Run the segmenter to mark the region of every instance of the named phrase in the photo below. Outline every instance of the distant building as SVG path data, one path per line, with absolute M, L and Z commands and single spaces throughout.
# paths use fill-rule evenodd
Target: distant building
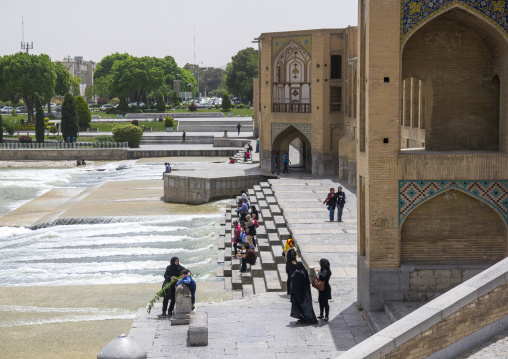
M 81 95 L 84 95 L 85 87 L 93 85 L 93 75 L 96 67 L 96 63 L 92 61 L 85 61 L 82 56 L 78 56 L 72 57 L 68 56 L 70 57 L 66 57 L 60 62 L 66 67 L 70 74 L 81 79 L 81 84 L 84 86 L 80 86 Z

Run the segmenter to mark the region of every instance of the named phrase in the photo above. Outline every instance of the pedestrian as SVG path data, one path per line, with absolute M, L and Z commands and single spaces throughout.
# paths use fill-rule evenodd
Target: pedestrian
M 185 269 L 180 272 L 180 277 L 181 279 L 176 283 L 176 287 L 177 286 L 183 283 L 189 286 L 191 293 L 192 310 L 196 309 L 195 308 L 195 301 L 196 283 L 192 278 L 190 274 L 190 270 Z
M 84 166 L 86 166 L 86 163 L 84 159 L 81 160 L 81 165 Z
M 330 264 L 328 260 L 323 258 L 318 261 L 320 267 L 317 271 L 319 280 L 321 280 L 325 282 L 324 290 L 319 292 L 318 300 L 320 308 L 320 314 L 318 318 L 328 322 L 329 319 L 329 307 L 328 300 L 332 299 L 331 294 L 331 288 L 329 282 L 330 277 L 332 273 L 330 269 Z
M 161 318 L 166 316 L 166 311 L 168 310 L 168 316 L 172 316 L 175 304 L 175 291 L 176 279 L 185 268 L 179 264 L 179 258 L 174 256 L 171 260 L 170 265 L 167 266 L 164 276 L 164 282 L 162 287 L 166 286 L 166 284 L 173 282 L 169 288 L 165 292 L 163 296 L 164 297 L 163 302 Z M 168 308 L 168 303 L 170 300 L 169 309 Z
M 273 175 L 276 170 L 278 176 L 279 174 L 280 176 L 279 161 L 279 153 L 277 153 L 274 157 L 274 161 L 273 159 L 274 165 L 274 170 L 273 168 L 272 173 Z
M 342 219 L 343 209 L 346 202 L 346 195 L 343 191 L 341 186 L 339 186 L 336 195 L 335 193 L 336 198 L 338 214 L 337 219 L 338 217 L 338 222 L 342 222 Z
M 287 239 L 282 256 L 284 257 L 286 264 L 285 268 L 287 275 L 287 294 L 290 295 L 291 283 L 291 277 L 296 269 L 297 259 L 297 254 L 294 248 L 294 243 L 292 239 Z
M 324 202 L 323 202 L 327 207 L 329 211 L 329 218 L 332 223 L 334 220 L 334 213 L 337 201 L 337 197 L 335 195 L 334 188 L 330 188 L 330 192 Z
M 233 222 L 233 229 L 234 227 L 233 234 L 233 240 L 234 256 L 236 256 L 238 252 L 238 246 L 241 246 L 242 241 L 241 232 L 241 228 L 238 222 L 239 221 L 235 219 Z
M 295 268 L 295 270 L 291 277 L 291 312 L 290 316 L 294 318 L 298 319 L 297 323 L 306 324 L 314 324 L 318 322 L 312 304 L 312 296 L 310 286 L 309 275 L 302 262 L 297 262 Z
M 289 161 L 289 157 L 287 152 L 283 157 L 283 162 L 284 166 L 283 173 L 285 173 L 289 174 L 288 167 Z
M 246 217 L 248 214 L 249 209 L 249 205 L 247 199 L 243 199 L 242 201 L 242 205 L 239 209 L 238 207 L 238 213 L 240 217 L 240 222 L 243 226 L 243 223 L 245 223 L 246 219 Z
M 250 215 L 246 215 L 247 234 L 246 238 L 246 242 L 247 242 L 253 247 L 255 247 L 254 237 L 256 236 L 256 231 L 255 222 Z
M 242 262 L 240 272 L 245 272 L 247 263 L 252 264 L 250 265 L 255 265 L 256 261 L 256 254 L 252 246 L 250 246 L 246 241 L 243 248 L 242 253 L 237 255 L 238 258 L 241 258 Z
M 253 149 L 251 144 L 249 142 L 248 147 L 248 151 L 249 155 L 252 155 L 252 151 Z
M 186 137 L 186 133 L 187 132 L 183 131 L 182 138 L 184 143 L 185 143 Z
M 256 205 L 252 205 L 251 210 L 251 215 L 256 216 L 256 218 L 259 218 L 259 215 L 257 210 L 255 206 Z
M 240 131 L 242 126 L 239 122 L 236 127 L 237 127 L 238 133 L 238 135 L 240 135 Z
M 256 141 L 256 153 L 259 153 L 259 136 Z

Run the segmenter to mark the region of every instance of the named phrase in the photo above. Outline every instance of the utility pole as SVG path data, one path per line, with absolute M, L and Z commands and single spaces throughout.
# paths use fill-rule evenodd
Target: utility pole
M 33 49 L 33 42 L 30 43 L 30 45 L 27 41 L 25 44 L 24 39 L 24 23 L 23 14 L 22 16 L 22 34 L 21 49 L 26 51 L 27 55 L 29 52 L 29 50 Z

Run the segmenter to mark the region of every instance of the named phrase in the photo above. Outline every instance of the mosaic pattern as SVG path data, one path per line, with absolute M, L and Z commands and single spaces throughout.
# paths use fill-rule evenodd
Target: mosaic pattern
M 298 130 L 308 139 L 309 143 L 312 143 L 311 136 L 311 125 L 309 124 L 291 123 L 272 123 L 271 126 L 271 143 L 273 144 L 276 137 L 286 129 L 291 126 L 296 128 Z
M 500 213 L 508 224 L 508 180 L 500 180 L 498 181 L 399 181 L 399 226 L 406 216 L 416 207 L 424 201 L 448 190 L 454 188 L 461 190 L 488 204 Z
M 472 11 L 480 15 L 487 20 L 503 31 L 508 38 L 508 2 L 504 0 L 493 1 L 479 0 L 401 0 L 402 7 L 401 12 L 401 43 L 405 41 L 410 34 L 429 17 L 435 15 L 448 9 L 452 6 L 457 4 L 463 6 Z
M 310 57 L 311 56 L 312 44 L 312 35 L 303 35 L 301 36 L 294 36 L 282 37 L 272 38 L 272 57 L 274 57 L 284 48 L 286 44 L 292 41 L 296 43 L 306 50 Z

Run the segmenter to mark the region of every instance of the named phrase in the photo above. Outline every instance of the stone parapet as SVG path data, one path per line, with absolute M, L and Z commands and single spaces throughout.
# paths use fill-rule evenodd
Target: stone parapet
M 36 160 L 73 160 L 84 159 L 88 161 L 91 160 L 124 160 L 129 158 L 127 149 L 123 148 L 112 148 L 110 149 L 102 148 L 100 149 L 55 149 L 51 150 L 41 149 L 24 149 L 0 150 L 0 160 L 11 161 Z

